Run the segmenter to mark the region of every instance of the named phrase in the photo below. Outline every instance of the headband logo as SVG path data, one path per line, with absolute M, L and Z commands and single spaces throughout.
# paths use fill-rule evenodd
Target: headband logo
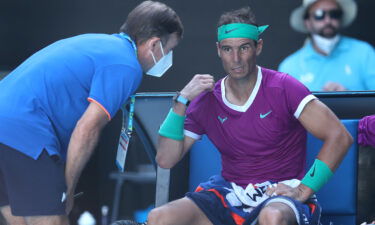
M 259 35 L 266 29 L 267 29 L 268 25 L 263 26 L 259 26 L 259 27 L 255 25 L 243 23 L 233 23 L 229 24 L 226 24 L 219 27 L 218 28 L 218 41 L 229 38 L 248 38 L 257 41 L 259 40 Z
M 225 29 L 225 34 L 227 34 L 240 28 L 232 28 L 234 29 L 226 30 Z

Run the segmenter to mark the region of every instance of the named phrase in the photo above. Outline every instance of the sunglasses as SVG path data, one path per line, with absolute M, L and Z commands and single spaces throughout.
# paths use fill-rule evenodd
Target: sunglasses
M 332 19 L 339 20 L 342 18 L 343 12 L 339 9 L 330 10 L 326 11 L 321 9 L 317 9 L 319 10 L 314 11 L 312 15 L 313 18 L 318 21 L 322 20 L 327 16 L 328 16 Z

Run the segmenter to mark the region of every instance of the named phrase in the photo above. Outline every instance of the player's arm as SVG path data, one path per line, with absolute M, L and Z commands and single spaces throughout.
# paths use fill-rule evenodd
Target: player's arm
M 68 148 L 67 155 L 67 160 L 66 164 L 65 175 L 67 187 L 67 213 L 69 213 L 73 205 L 73 197 L 76 185 L 83 169 L 88 161 L 94 150 L 99 138 L 100 133 L 104 126 L 108 123 L 109 119 L 107 115 L 97 104 L 92 102 L 88 107 L 80 119 L 77 123 L 71 136 Z
M 176 102 L 165 119 L 159 130 L 159 142 L 158 144 L 156 160 L 160 167 L 165 168 L 172 168 L 176 163 L 180 161 L 193 144 L 195 141 L 194 139 L 183 135 L 185 117 L 187 106 L 179 102 Z M 207 74 L 199 74 L 194 76 L 192 80 L 184 87 L 180 93 L 187 100 L 191 101 L 200 94 L 204 91 L 212 90 L 214 86 L 214 80 L 212 76 Z
M 314 192 L 318 191 L 318 189 L 328 181 L 330 177 L 337 168 L 343 159 L 353 141 L 352 137 L 340 121 L 328 107 L 318 100 L 313 100 L 306 105 L 299 118 L 299 120 L 306 130 L 319 139 L 323 141 L 323 145 L 311 169 L 307 173 L 298 188 L 301 192 L 300 200 L 305 201 Z
M 294 188 L 292 188 L 284 184 L 279 184 L 275 187 L 268 188 L 266 193 L 271 196 L 272 194 L 288 196 L 297 200 L 304 202 L 315 192 L 319 190 L 330 178 L 339 165 L 353 141 L 352 137 L 330 109 L 318 100 L 312 100 L 306 105 L 298 119 L 305 128 L 308 131 L 316 137 L 323 141 L 323 145 L 313 165 L 302 180 L 300 185 Z
M 180 161 L 183 157 L 188 151 L 194 143 L 196 140 L 187 136 L 184 136 L 183 140 L 179 141 L 180 140 L 175 140 L 159 135 L 159 139 L 158 150 L 156 158 L 156 160 L 159 166 L 163 168 L 171 168 Z

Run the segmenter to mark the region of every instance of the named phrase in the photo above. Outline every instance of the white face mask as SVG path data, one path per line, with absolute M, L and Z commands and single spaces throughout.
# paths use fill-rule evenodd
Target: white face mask
M 316 34 L 313 34 L 312 37 L 313 40 L 315 45 L 322 51 L 326 54 L 329 55 L 332 51 L 338 42 L 340 38 L 339 39 L 339 35 L 334 36 L 336 37 L 330 38 L 325 38 Z
M 157 63 L 154 55 L 151 50 L 151 52 L 155 65 L 149 69 L 146 73 L 148 75 L 154 76 L 156 77 L 160 77 L 171 67 L 173 62 L 172 61 L 173 56 L 172 55 L 172 50 L 166 55 L 165 56 L 162 45 L 160 41 L 160 46 L 163 56 Z

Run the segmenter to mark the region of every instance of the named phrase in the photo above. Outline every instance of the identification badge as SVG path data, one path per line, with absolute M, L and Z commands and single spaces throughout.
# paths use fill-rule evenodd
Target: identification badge
M 119 141 L 117 152 L 116 160 L 116 164 L 118 168 L 121 172 L 124 172 L 125 164 L 126 157 L 129 144 L 129 135 L 125 132 L 124 128 L 121 132 L 120 136 Z

